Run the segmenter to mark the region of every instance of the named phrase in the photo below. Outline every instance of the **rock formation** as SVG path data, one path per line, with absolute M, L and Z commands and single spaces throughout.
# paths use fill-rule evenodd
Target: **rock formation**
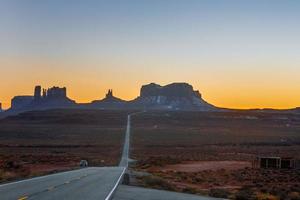
M 43 92 L 43 98 L 49 99 L 62 98 L 67 98 L 66 89 L 66 87 L 61 88 L 57 87 L 53 87 L 48 89 L 46 91 L 46 88 Z
M 89 106 L 93 108 L 122 108 L 126 107 L 127 103 L 127 102 L 121 99 L 114 96 L 113 94 L 113 90 L 111 89 L 109 89 L 104 99 L 98 100 L 93 101 Z
M 156 109 L 179 110 L 208 111 L 215 111 L 217 108 L 203 100 L 199 91 L 195 91 L 192 86 L 186 83 L 173 83 L 165 86 L 161 86 L 154 83 L 142 86 L 139 97 L 131 101 L 126 101 L 118 98 L 113 95 L 113 90 L 109 89 L 104 99 L 94 101 L 90 103 L 81 104 L 77 104 L 72 100 L 67 97 L 67 89 L 65 88 L 55 87 L 44 89 L 40 86 L 35 87 L 33 96 L 17 96 L 12 99 L 12 106 L 10 111 L 17 112 L 32 110 L 60 108 L 78 108 L 101 109 Z
M 165 86 L 161 86 L 157 84 L 153 83 L 150 83 L 152 84 L 142 86 L 140 93 L 140 96 L 143 97 L 163 96 L 170 98 L 179 98 L 181 97 L 190 98 L 194 97 L 201 98 L 199 91 L 194 91 L 192 86 L 186 83 L 173 83 Z
M 66 87 L 61 88 L 55 86 L 51 88 L 41 90 L 41 87 L 39 86 L 38 85 L 35 89 L 35 96 L 34 101 L 33 101 L 31 106 L 37 107 L 42 109 L 47 108 L 62 108 L 69 107 L 75 105 L 75 101 L 72 100 L 67 97 L 67 91 Z M 42 95 L 41 93 L 42 91 Z
M 28 96 L 15 96 L 11 101 L 11 109 L 14 110 L 20 110 L 27 107 L 31 104 L 34 99 L 34 97 L 32 96 L 26 95 Z
M 34 92 L 34 100 L 38 101 L 39 100 L 41 99 L 41 86 L 36 86 Z
M 192 86 L 186 83 L 174 83 L 164 86 L 153 83 L 142 86 L 140 92 L 140 96 L 135 99 L 130 101 L 126 101 L 116 97 L 113 94 L 113 90 L 109 89 L 104 99 L 92 101 L 91 103 L 83 103 L 79 104 L 67 97 L 67 88 L 54 87 L 43 90 L 41 86 L 36 86 L 34 89 L 34 94 L 31 96 L 15 96 L 11 102 L 11 108 L 1 113 L 1 117 L 11 115 L 26 111 L 62 108 L 94 109 L 113 109 L 154 110 L 172 110 L 195 111 L 230 111 L 231 109 L 218 108 L 206 102 L 198 90 L 194 90 Z M 293 108 L 295 109 L 280 110 L 282 112 L 292 112 L 300 115 L 300 108 Z M 273 109 L 260 109 L 259 112 L 278 112 L 279 110 Z M 0 111 L 2 110 L 0 102 Z
M 106 98 L 109 99 L 114 97 L 113 94 L 113 90 L 111 89 L 109 89 L 106 95 Z
M 217 109 L 213 105 L 209 104 L 203 100 L 199 91 L 195 91 L 192 86 L 186 83 L 173 83 L 165 86 L 161 86 L 154 83 L 142 86 L 140 93 L 140 97 L 135 100 L 135 103 L 143 106 L 147 108 L 163 109 L 180 110 L 212 110 Z
M 17 96 L 12 99 L 11 104 L 11 110 L 16 111 L 32 110 L 39 109 L 61 108 L 71 107 L 75 105 L 75 101 L 72 100 L 67 97 L 66 88 L 53 87 L 48 89 L 44 89 L 42 90 L 41 86 L 36 86 L 34 90 L 34 92 L 33 96 Z

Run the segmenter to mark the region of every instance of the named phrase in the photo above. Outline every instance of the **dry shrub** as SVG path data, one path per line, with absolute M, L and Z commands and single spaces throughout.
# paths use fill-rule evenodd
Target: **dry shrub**
M 198 193 L 197 189 L 191 187 L 187 187 L 183 189 L 182 192 L 192 194 L 197 194 Z
M 243 187 L 242 189 L 235 194 L 235 199 L 238 200 L 255 200 L 254 192 L 253 192 L 251 188 L 247 187 Z
M 142 179 L 142 180 L 145 185 L 145 186 L 153 188 L 158 189 L 168 190 L 175 191 L 175 187 L 165 180 L 159 177 L 154 176 L 150 175 L 151 176 L 144 176 Z
M 257 200 L 278 200 L 280 199 L 276 196 L 266 193 L 258 193 L 256 197 Z
M 0 179 L 1 183 L 3 181 L 12 180 L 17 177 L 28 177 L 30 174 L 30 169 L 22 164 L 22 163 L 14 161 L 15 160 L 7 160 L 2 162 L 1 161 L 0 170 Z
M 300 200 L 300 193 L 298 192 L 292 192 L 288 194 L 288 198 L 291 200 Z
M 218 198 L 228 198 L 228 197 L 230 193 L 225 189 L 220 189 L 216 188 L 214 189 L 210 189 L 209 196 L 215 197 Z
M 166 165 L 177 164 L 181 162 L 179 159 L 168 156 L 164 157 L 150 157 L 146 159 L 142 160 L 140 160 L 137 164 L 137 168 L 146 169 L 152 166 L 159 166 L 161 167 Z
M 11 160 L 6 160 L 8 161 L 3 161 L 5 162 L 1 163 L 1 168 L 5 170 L 17 170 L 21 168 L 22 167 L 21 164 L 20 164 L 15 161 Z

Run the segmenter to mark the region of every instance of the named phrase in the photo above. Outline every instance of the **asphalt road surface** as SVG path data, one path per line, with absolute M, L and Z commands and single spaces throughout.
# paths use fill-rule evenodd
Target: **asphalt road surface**
M 125 137 L 123 149 L 121 160 L 119 164 L 119 166 L 128 168 L 129 155 L 130 139 L 130 133 L 131 119 L 131 115 L 128 115 L 127 120 L 127 125 Z
M 62 199 L 79 200 L 87 199 L 92 200 L 107 199 L 111 192 L 115 186 L 124 170 L 123 167 L 91 167 L 83 169 L 60 173 L 55 174 L 46 176 L 39 177 L 22 181 L 16 182 L 0 185 L 0 200 L 20 200 L 31 199 L 44 200 L 57 199 L 64 200 Z

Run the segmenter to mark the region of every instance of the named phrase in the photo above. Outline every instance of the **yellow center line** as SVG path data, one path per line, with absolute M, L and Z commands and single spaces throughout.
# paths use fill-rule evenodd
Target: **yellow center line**
M 18 200 L 25 200 L 29 197 L 26 196 L 25 196 L 18 198 Z

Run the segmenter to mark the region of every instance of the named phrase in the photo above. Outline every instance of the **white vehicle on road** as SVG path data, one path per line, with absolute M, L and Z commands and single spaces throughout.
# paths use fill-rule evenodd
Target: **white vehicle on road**
M 79 165 L 81 166 L 79 167 L 88 167 L 88 161 L 86 160 L 81 160 Z

